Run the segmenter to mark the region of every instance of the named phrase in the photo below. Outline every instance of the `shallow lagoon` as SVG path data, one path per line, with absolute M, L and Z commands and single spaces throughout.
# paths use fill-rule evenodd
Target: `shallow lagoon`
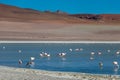
M 29 67 L 26 67 L 26 63 L 29 61 L 31 56 L 35 58 L 34 63 L 35 61 L 35 65 L 29 68 L 48 70 L 57 71 L 76 72 L 88 73 L 99 74 L 120 74 L 120 69 L 116 69 L 118 70 L 116 72 L 114 69 L 113 61 L 117 61 L 119 65 L 120 63 L 120 54 L 116 54 L 120 49 L 120 43 L 1 43 L 0 46 L 0 65 L 15 67 L 18 67 L 27 68 Z M 41 52 L 45 52 L 50 54 L 52 56 L 48 57 L 40 57 L 40 53 L 43 53 Z M 61 58 L 58 54 L 64 52 L 62 53 L 67 53 L 66 56 L 62 57 Z M 20 58 L 23 62 L 22 66 L 18 64 L 18 61 Z M 103 64 L 103 68 L 99 67 L 99 62 L 102 62 Z M 92 55 L 91 56 L 91 52 L 93 52 L 96 54 Z M 100 55 L 97 53 L 99 52 L 103 53 Z M 93 59 L 91 60 L 90 58 L 92 57 Z M 71 48 L 72 50 L 72 51 L 70 50 Z

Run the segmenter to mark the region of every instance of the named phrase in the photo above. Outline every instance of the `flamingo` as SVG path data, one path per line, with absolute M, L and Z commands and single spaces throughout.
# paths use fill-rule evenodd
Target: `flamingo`
M 20 53 L 23 51 L 19 50 L 17 51 Z
M 29 67 L 34 67 L 35 63 L 32 61 L 28 61 L 30 62 L 27 62 L 26 66 Z
M 72 49 L 71 48 L 68 50 L 72 52 Z
M 98 55 L 101 55 L 103 53 L 99 52 L 98 51 Z
M 95 53 L 96 52 L 91 52 L 91 55 L 94 55 Z
M 35 57 L 30 57 L 30 60 L 33 61 L 35 60 Z
M 45 56 L 49 55 L 47 54 L 49 53 L 44 53 Z
M 34 67 L 35 63 L 34 64 L 35 57 L 30 57 L 30 61 L 27 62 L 26 66 L 29 67 Z
M 40 56 L 43 57 L 50 57 L 50 54 L 42 52 L 41 54 L 40 52 Z
M 41 52 L 40 55 L 41 57 L 45 57 L 44 56 Z
M 75 51 L 79 51 L 79 48 L 76 48 Z
M 45 56 L 43 51 L 41 54 L 40 52 L 40 56 L 43 57 Z
M 78 49 L 81 51 L 83 51 L 83 48 Z
M 22 64 L 22 60 L 20 58 L 18 62 L 20 64 Z
M 94 58 L 94 54 L 96 53 L 92 52 L 91 51 L 91 55 L 90 60 L 93 60 Z
M 94 58 L 95 57 L 90 57 L 90 60 L 93 60 Z
M 47 57 L 50 57 L 50 54 L 47 54 Z
M 107 52 L 112 52 L 109 50 L 107 50 Z
M 120 51 L 117 51 L 116 54 L 119 55 L 120 53 Z
M 67 54 L 65 53 L 59 53 L 60 58 L 61 57 L 63 57 Z
M 118 65 L 118 62 L 117 61 L 113 61 L 114 66 L 115 65 Z
M 113 61 L 114 69 L 114 71 L 118 71 L 119 67 L 119 65 L 117 61 Z
M 99 66 L 102 70 L 103 64 L 102 62 L 99 62 Z

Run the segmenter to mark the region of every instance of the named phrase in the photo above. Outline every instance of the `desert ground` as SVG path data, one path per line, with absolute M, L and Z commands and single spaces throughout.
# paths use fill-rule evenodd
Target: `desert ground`
M 51 71 L 37 70 L 31 69 L 17 68 L 13 68 L 2 66 L 0 66 L 0 80 L 120 80 L 120 76 L 118 75 L 101 75 L 95 74 L 97 75 L 90 74 L 80 73 L 76 73 L 70 72 L 72 73 L 68 72 L 57 72 Z
M 37 22 L 27 22 L 7 21 L 0 21 L 0 40 L 24 40 L 45 41 L 77 41 L 119 41 L 120 39 L 120 25 L 101 24 L 86 24 L 82 23 L 82 24 L 73 23 L 56 22 L 45 21 Z

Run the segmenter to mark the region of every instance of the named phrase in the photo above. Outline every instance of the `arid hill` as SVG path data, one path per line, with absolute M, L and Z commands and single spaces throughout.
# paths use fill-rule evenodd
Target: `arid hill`
M 106 23 L 120 23 L 120 14 L 103 14 L 99 15 L 93 14 L 74 14 L 72 15 L 64 13 L 58 10 L 56 12 L 52 12 L 48 11 L 43 12 L 31 9 L 20 8 L 13 6 L 8 5 L 0 4 L 0 20 L 5 20 L 9 21 L 7 20 L 14 21 L 32 21 L 36 22 L 43 21 L 55 21 L 62 22 L 77 23 L 88 23 L 92 22 L 93 24 L 93 22 Z
M 6 5 L 2 4 L 0 4 L 0 20 L 8 20 L 12 21 L 10 20 L 15 21 L 39 21 L 37 22 L 42 21 L 61 21 L 65 22 L 63 21 L 70 22 L 76 22 L 80 20 L 81 19 L 73 18 L 72 16 L 61 14 L 63 13 L 57 13 L 47 12 L 43 12 L 35 10 L 29 9 L 20 8 L 13 6 Z

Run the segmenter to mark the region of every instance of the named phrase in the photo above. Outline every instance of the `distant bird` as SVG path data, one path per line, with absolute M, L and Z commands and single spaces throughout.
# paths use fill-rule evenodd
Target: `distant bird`
M 49 53 L 44 53 L 44 56 L 47 56 L 48 54 Z
M 94 55 L 95 53 L 96 52 L 91 52 L 91 55 Z
M 111 50 L 107 50 L 107 52 L 111 52 Z
M 99 62 L 99 66 L 101 70 L 103 67 L 103 62 Z
M 114 69 L 114 71 L 118 71 L 119 67 L 119 65 L 117 61 L 113 61 Z
M 34 64 L 35 57 L 30 57 L 30 61 L 27 62 L 26 66 L 29 67 L 34 67 L 35 63 Z
M 115 65 L 118 65 L 118 62 L 117 61 L 113 61 L 114 66 Z
M 103 53 L 99 52 L 98 51 L 98 55 L 101 55 Z
M 63 57 L 67 54 L 65 53 L 60 53 L 58 55 L 61 57 Z
M 30 62 L 27 62 L 26 66 L 28 67 L 32 67 L 36 64 L 32 61 L 28 61 Z
M 47 54 L 47 57 L 50 57 L 50 54 Z
M 83 48 L 78 49 L 81 51 L 83 51 Z
M 50 57 L 50 54 L 42 52 L 41 54 L 40 52 L 40 56 L 43 57 Z
M 120 51 L 117 51 L 116 54 L 119 55 L 120 53 Z
M 79 51 L 79 48 L 76 48 L 75 51 Z
M 90 60 L 92 60 L 94 59 L 94 56 L 95 52 L 91 52 L 90 55 L 91 53 Z
M 44 56 L 41 52 L 40 55 L 41 57 L 45 57 Z
M 72 52 L 73 51 L 71 48 L 68 50 Z
M 35 57 L 30 57 L 30 60 L 33 61 L 35 60 Z
M 95 57 L 90 57 L 90 60 L 93 60 L 94 58 Z
M 20 53 L 23 51 L 19 50 L 17 51 Z
M 20 58 L 18 62 L 20 64 L 22 64 L 22 60 Z
M 41 54 L 40 52 L 40 57 L 44 57 L 45 55 L 43 51 Z
M 27 62 L 26 66 L 28 67 L 29 65 L 29 68 L 31 63 L 29 62 Z

